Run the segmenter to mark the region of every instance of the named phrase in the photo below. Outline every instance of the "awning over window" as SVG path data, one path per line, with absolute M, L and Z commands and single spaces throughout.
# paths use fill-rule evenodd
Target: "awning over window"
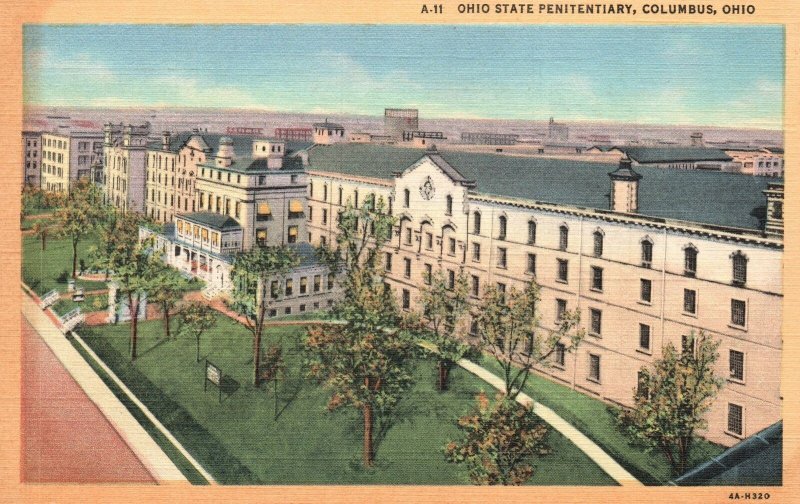
M 271 209 L 268 203 L 267 202 L 263 202 L 258 204 L 258 208 L 257 213 L 260 215 L 267 215 L 271 214 Z
M 289 212 L 294 213 L 301 213 L 304 211 L 302 202 L 299 200 L 290 200 L 289 207 Z

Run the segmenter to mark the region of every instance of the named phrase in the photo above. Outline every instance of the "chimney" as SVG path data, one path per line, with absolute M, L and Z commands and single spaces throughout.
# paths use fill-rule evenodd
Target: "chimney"
M 784 185 L 780 183 L 769 183 L 767 189 L 763 191 L 767 199 L 765 231 L 768 235 L 779 236 L 783 236 L 784 220 L 783 209 L 784 189 Z
M 162 142 L 163 150 L 169 150 L 170 144 L 171 135 L 169 131 L 163 131 L 162 134 Z
M 643 177 L 632 169 L 632 160 L 625 154 L 620 160 L 619 167 L 615 171 L 608 173 L 611 180 L 610 209 L 615 212 L 628 213 L 634 213 L 638 212 L 638 204 L 639 180 Z

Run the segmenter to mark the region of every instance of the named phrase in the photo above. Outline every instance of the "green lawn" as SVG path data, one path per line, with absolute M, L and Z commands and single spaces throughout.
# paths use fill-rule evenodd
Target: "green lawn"
M 605 403 L 538 375 L 531 374 L 524 390 L 536 401 L 550 408 L 594 441 L 632 474 L 645 484 L 658 485 L 667 483 L 671 478 L 669 464 L 660 452 L 646 453 L 641 446 L 632 446 L 625 435 L 618 429 L 615 418 L 609 406 Z M 693 446 L 690 466 L 692 467 L 720 454 L 725 448 L 704 440 L 698 440 Z M 493 358 L 487 355 L 483 359 L 481 365 L 502 377 L 501 369 Z
M 458 436 L 455 419 L 472 409 L 476 392 L 491 388 L 463 370 L 454 370 L 450 390 L 442 394 L 434 390 L 434 363 L 422 360 L 415 373 L 418 382 L 398 410 L 398 420 L 378 439 L 375 468 L 366 471 L 360 467 L 361 425 L 359 413 L 351 408 L 332 413 L 326 411 L 328 392 L 305 378 L 299 341 L 304 329 L 296 327 L 270 328 L 268 337 L 283 341 L 289 376 L 278 385 L 278 415 L 275 419 L 275 397 L 272 385 L 260 390 L 251 386 L 251 336 L 242 326 L 220 315 L 217 328 L 203 339 L 202 354 L 219 366 L 228 378 L 222 403 L 218 404 L 218 391 L 210 383 L 208 392 L 203 392 L 204 364 L 195 362 L 195 343 L 191 338 L 159 342 L 163 326 L 159 320 L 141 323 L 140 357 L 133 366 L 128 360 L 128 324 L 82 329 L 83 338 L 218 481 L 230 484 L 468 484 L 463 467 L 445 462 L 442 449 L 447 441 Z M 548 439 L 554 453 L 539 460 L 532 484 L 615 484 L 612 480 L 579 450 L 554 430 Z
M 82 313 L 86 313 L 106 310 L 108 307 L 108 294 L 102 294 L 100 295 L 94 295 L 86 296 L 85 301 L 81 302 L 72 301 L 71 299 L 61 299 L 52 306 L 53 311 L 60 316 L 65 314 L 75 308 L 81 308 Z
M 70 240 L 65 238 L 56 239 L 52 237 L 47 238 L 45 251 L 41 251 L 41 242 L 38 238 L 31 236 L 23 236 L 23 257 L 22 274 L 24 282 L 38 294 L 42 294 L 54 289 L 64 293 L 67 289 L 66 281 L 62 283 L 56 280 L 63 271 L 71 275 L 72 265 L 72 249 Z M 89 248 L 97 243 L 97 238 L 89 237 L 78 244 L 78 258 L 90 264 Z M 87 291 L 107 288 L 105 282 L 79 280 L 76 284 Z

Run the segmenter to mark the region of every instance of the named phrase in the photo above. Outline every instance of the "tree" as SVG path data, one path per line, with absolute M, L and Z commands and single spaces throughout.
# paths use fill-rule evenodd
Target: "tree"
M 673 476 L 677 476 L 686 472 L 695 431 L 707 428 L 706 414 L 723 384 L 723 380 L 715 375 L 714 366 L 719 356 L 717 352 L 720 343 L 701 331 L 696 338 L 693 331 L 686 343 L 686 351 L 678 352 L 670 342 L 663 350 L 663 356 L 654 362 L 651 367 L 641 367 L 638 386 L 634 393 L 634 408 L 618 410 L 618 419 L 620 427 L 633 441 L 642 443 L 650 448 L 659 450 L 670 463 Z
M 95 264 L 112 273 L 113 280 L 117 283 L 119 295 L 126 296 L 131 317 L 130 336 L 130 355 L 133 362 L 137 356 L 138 322 L 138 312 L 145 295 L 153 290 L 154 280 L 164 266 L 152 251 L 152 239 L 138 240 L 140 216 L 132 211 L 118 216 L 101 231 L 100 244 L 95 253 Z
M 558 318 L 556 329 L 546 330 L 539 326 L 540 318 L 538 310 L 538 303 L 540 299 L 539 286 L 531 280 L 522 291 L 512 287 L 507 293 L 492 287 L 487 289 L 479 306 L 476 320 L 479 336 L 483 345 L 494 357 L 503 369 L 505 385 L 505 394 L 512 400 L 523 390 L 531 371 L 536 365 L 547 366 L 550 358 L 562 343 L 564 352 L 573 351 L 584 338 L 585 330 L 579 327 L 580 319 L 580 311 L 566 311 Z M 568 345 L 560 342 L 568 340 Z
M 212 308 L 201 302 L 190 302 L 177 313 L 180 321 L 180 332 L 184 334 L 192 336 L 196 339 L 196 361 L 200 363 L 200 349 L 201 337 L 204 332 L 213 328 L 216 324 L 216 318 Z
M 95 228 L 105 215 L 100 192 L 95 186 L 83 183 L 77 185 L 68 195 L 63 206 L 54 213 L 59 235 L 70 239 L 72 247 L 72 277 L 77 279 L 77 249 L 80 241 L 94 231 Z
M 237 254 L 234 260 L 231 276 L 234 287 L 231 309 L 244 316 L 246 328 L 253 334 L 253 363 L 254 367 L 253 380 L 254 386 L 259 386 L 261 378 L 262 350 L 262 337 L 269 307 L 273 299 L 277 299 L 283 289 L 286 274 L 299 263 L 298 256 L 286 246 L 269 246 L 259 247 Z M 266 293 L 268 284 L 271 292 Z
M 325 325 L 309 329 L 306 342 L 310 375 L 332 391 L 328 406 L 331 411 L 348 404 L 360 410 L 363 418 L 363 465 L 370 468 L 374 461 L 374 423 L 376 414 L 382 421 L 388 419 L 393 409 L 412 384 L 413 360 L 417 346 L 410 332 L 398 329 L 399 316 L 392 292 L 384 282 L 379 258 L 381 249 L 391 236 L 395 219 L 387 213 L 383 200 L 368 196 L 361 208 L 354 208 L 349 201 L 340 217 L 338 238 L 339 254 L 335 256 L 344 263 L 343 298 L 334 308 L 334 316 L 345 321 L 345 325 Z
M 482 485 L 522 485 L 532 477 L 535 470 L 533 463 L 534 458 L 551 452 L 545 441 L 547 427 L 532 411 L 531 407 L 522 405 L 502 394 L 492 406 L 485 394 L 481 393 L 478 397 L 478 405 L 475 411 L 459 419 L 457 425 L 463 435 L 462 439 L 448 443 L 444 449 L 448 462 L 466 464 L 471 483 Z
M 166 338 L 170 338 L 170 315 L 176 304 L 181 300 L 184 293 L 188 291 L 189 285 L 187 280 L 181 273 L 174 269 L 165 265 L 153 276 L 149 301 L 154 304 L 160 306 L 163 318 Z
M 427 335 L 435 345 L 438 371 L 437 387 L 441 391 L 446 389 L 450 370 L 460 360 L 470 354 L 473 350 L 471 346 L 463 343 L 463 332 L 460 320 L 467 309 L 468 284 L 466 277 L 463 273 L 453 276 L 452 287 L 449 278 L 441 271 L 437 271 L 427 279 L 428 285 L 420 290 L 420 303 L 423 310 L 419 317 L 426 323 L 422 329 L 428 329 Z
M 41 250 L 44 251 L 46 250 L 46 246 L 47 234 L 49 230 L 47 224 L 42 221 L 38 221 L 33 225 L 32 230 L 33 235 L 41 239 Z

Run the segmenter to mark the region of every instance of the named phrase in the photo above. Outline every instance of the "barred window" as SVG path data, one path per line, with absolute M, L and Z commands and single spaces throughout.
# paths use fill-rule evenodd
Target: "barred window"
M 589 354 L 590 361 L 589 372 L 589 379 L 596 381 L 600 381 L 601 372 L 600 368 L 600 364 L 601 360 L 600 356 L 595 354 Z
M 650 303 L 652 295 L 652 284 L 651 280 L 645 279 L 640 279 L 640 300 L 644 302 Z
M 743 435 L 743 410 L 742 406 L 730 403 L 729 402 L 728 406 L 727 431 L 734 434 L 739 435 Z
M 643 267 L 649 268 L 652 266 L 653 242 L 647 239 L 641 242 L 642 255 L 641 259 Z
M 747 271 L 747 258 L 740 252 L 736 252 L 732 257 L 733 277 L 733 281 L 734 285 L 743 285 L 746 283 Z
M 603 243 L 604 237 L 602 232 L 598 230 L 594 232 L 593 237 L 593 252 L 595 257 L 601 257 L 603 254 Z
M 555 348 L 554 357 L 555 365 L 563 367 L 565 364 L 565 357 L 566 349 L 565 345 L 561 343 L 557 343 Z
M 601 335 L 602 313 L 600 310 L 591 308 L 590 311 L 590 332 L 592 335 L 599 336 Z
M 639 323 L 639 347 L 640 349 L 649 351 L 651 346 L 651 328 L 649 325 Z
M 729 362 L 730 378 L 737 380 L 744 381 L 744 353 L 739 351 L 733 350 L 729 350 Z
M 697 249 L 692 246 L 688 246 L 684 252 L 685 256 L 684 275 L 692 277 L 696 275 L 697 269 L 697 256 L 698 252 Z
M 745 301 L 732 299 L 731 302 L 731 323 L 738 326 L 745 326 L 746 320 L 746 306 Z
M 563 225 L 559 227 L 560 233 L 559 246 L 560 250 L 566 250 L 568 246 L 568 229 L 566 225 Z
M 506 248 L 498 247 L 498 259 L 497 266 L 500 268 L 506 268 L 507 266 L 507 250 Z
M 591 289 L 597 291 L 603 291 L 603 269 L 599 267 L 593 266 L 591 269 Z
M 528 243 L 533 245 L 536 241 L 536 222 L 532 220 L 528 222 Z
M 562 282 L 568 282 L 568 261 L 563 259 L 558 259 L 558 280 Z
M 696 290 L 684 289 L 684 295 L 683 312 L 691 314 L 696 314 Z

